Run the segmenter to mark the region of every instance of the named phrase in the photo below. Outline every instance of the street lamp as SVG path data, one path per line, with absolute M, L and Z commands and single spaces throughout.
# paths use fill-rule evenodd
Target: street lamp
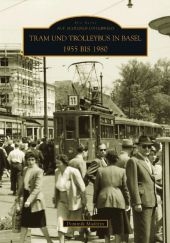
M 170 36 L 170 16 L 167 16 L 163 17 L 153 20 L 149 23 L 150 28 L 151 28 L 158 31 L 160 33 L 164 35 L 166 35 Z
M 128 5 L 127 3 L 128 8 L 132 8 L 133 5 L 131 0 L 128 0 Z

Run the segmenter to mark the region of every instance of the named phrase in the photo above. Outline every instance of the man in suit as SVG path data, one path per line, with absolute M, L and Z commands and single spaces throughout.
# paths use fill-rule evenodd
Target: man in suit
M 127 182 L 131 200 L 131 204 L 133 212 L 134 228 L 134 243 L 154 243 L 154 236 L 155 214 L 155 210 L 157 202 L 156 198 L 156 194 L 155 179 L 153 173 L 153 167 L 151 163 L 148 158 L 149 153 L 151 148 L 152 142 L 149 137 L 145 136 L 140 136 L 138 143 L 138 152 L 132 157 L 128 161 L 126 166 Z
M 100 144 L 98 148 L 98 154 L 97 158 L 92 161 L 89 166 L 87 170 L 87 172 L 84 179 L 86 187 L 91 181 L 94 184 L 96 177 L 97 172 L 99 167 L 106 167 L 107 165 L 107 163 L 105 159 L 106 153 L 106 145 L 104 144 Z

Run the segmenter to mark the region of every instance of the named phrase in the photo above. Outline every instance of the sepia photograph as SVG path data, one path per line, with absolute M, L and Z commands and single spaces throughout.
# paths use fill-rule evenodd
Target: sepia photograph
M 0 243 L 81 243 L 170 243 L 170 85 L 170 0 L 146 0 L 92 0 L 0 0 Z

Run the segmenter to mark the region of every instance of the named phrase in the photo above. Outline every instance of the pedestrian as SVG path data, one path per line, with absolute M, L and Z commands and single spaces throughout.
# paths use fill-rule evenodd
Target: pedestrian
M 24 152 L 20 150 L 20 143 L 18 142 L 16 142 L 14 146 L 16 148 L 9 153 L 8 158 L 7 158 L 11 168 L 11 178 L 10 176 L 11 182 L 11 190 L 13 191 L 13 195 L 16 195 L 16 192 L 19 187 L 19 185 L 21 181 L 22 171 L 25 160 L 25 154 Z
M 122 149 L 120 153 L 119 154 L 119 159 L 117 165 L 118 166 L 125 169 L 126 167 L 127 162 L 130 158 L 131 155 L 134 148 L 136 148 L 136 145 L 134 145 L 132 140 L 128 139 L 123 139 L 122 142 Z
M 41 139 L 41 142 L 38 149 L 42 152 L 44 158 L 43 162 L 43 166 L 44 174 L 47 175 L 49 167 L 49 159 L 48 146 L 48 142 L 46 137 L 45 137 Z
M 4 147 L 5 150 L 7 154 L 7 157 L 11 151 L 15 149 L 14 148 L 13 140 L 9 139 L 8 141 L 7 139 L 7 145 L 5 146 Z
M 105 243 L 110 243 L 110 236 L 111 234 L 115 235 L 115 243 L 121 243 L 121 235 L 127 234 L 131 233 L 130 225 L 125 209 L 129 209 L 130 199 L 128 190 L 126 182 L 126 176 L 125 169 L 119 168 L 116 164 L 118 161 L 118 157 L 117 153 L 113 150 L 108 150 L 106 156 L 108 163 L 108 167 L 100 167 L 98 170 L 94 187 L 94 194 L 93 199 L 94 207 L 96 207 L 98 212 L 99 218 L 105 220 L 109 220 L 109 228 L 104 228 L 97 230 L 97 232 L 100 238 L 105 238 Z
M 77 154 L 73 159 L 69 161 L 69 166 L 79 169 L 80 172 L 83 179 L 84 179 L 87 169 L 86 166 L 86 161 L 84 159 L 85 146 L 81 144 L 80 144 L 77 149 Z
M 151 145 L 151 150 L 149 155 L 148 157 L 152 164 L 154 168 L 154 172 L 156 183 L 157 195 L 157 204 L 156 211 L 155 228 L 155 241 L 158 242 L 163 242 L 162 231 L 163 224 L 162 209 L 162 195 L 163 191 L 162 184 L 162 167 L 161 162 L 158 156 L 157 155 L 158 152 L 156 147 L 154 143 L 152 147 Z
M 50 237 L 46 226 L 45 205 L 44 197 L 41 189 L 43 178 L 43 169 L 39 168 L 36 162 L 37 160 L 37 154 L 32 151 L 28 151 L 25 155 L 25 159 L 26 161 L 27 167 L 24 168 L 22 182 L 17 193 L 16 201 L 19 202 L 23 196 L 23 205 L 21 213 L 21 232 L 20 243 L 24 243 L 28 230 L 28 228 L 40 228 L 46 239 L 47 243 L 53 243 Z
M 31 141 L 29 145 L 29 149 L 26 151 L 32 151 L 36 153 L 37 155 L 37 163 L 39 167 L 43 169 L 44 158 L 43 154 L 40 150 L 36 148 L 37 144 L 36 141 Z
M 107 166 L 107 162 L 105 158 L 106 152 L 106 145 L 104 144 L 100 144 L 98 148 L 98 151 L 97 158 L 96 158 L 92 161 L 88 167 L 86 174 L 84 179 L 86 186 L 91 182 L 94 184 L 96 177 L 97 172 L 99 167 L 105 167 Z
M 2 146 L 3 146 L 3 142 L 4 141 L 0 140 L 0 187 L 2 187 L 2 178 L 3 174 L 6 164 L 6 159 L 7 155 L 6 152 Z
M 150 153 L 152 142 L 148 136 L 140 136 L 137 144 L 138 146 L 138 152 L 129 159 L 126 166 L 127 182 L 128 187 L 130 195 L 132 209 L 133 213 L 134 231 L 134 243 L 153 243 L 154 241 L 155 216 L 155 212 L 157 201 L 156 197 L 156 193 L 155 178 L 153 172 L 153 167 L 151 163 L 148 158 L 148 156 Z
M 119 154 L 119 159 L 116 165 L 120 167 L 121 168 L 127 169 L 126 168 L 127 161 L 131 158 L 130 157 L 133 152 L 134 148 L 136 148 L 136 145 L 134 145 L 132 140 L 130 139 L 123 139 L 122 142 L 122 149 L 120 153 Z M 122 235 L 122 238 L 123 242 L 128 243 L 129 241 L 129 234 L 124 234 L 126 235 Z M 128 209 L 127 214 L 129 221 L 130 222 L 131 213 L 131 209 L 129 207 L 129 211 Z
M 59 240 L 60 243 L 64 243 L 65 241 L 65 236 L 70 233 L 68 227 L 64 227 L 63 225 L 63 221 L 66 220 L 72 219 L 73 220 L 82 220 L 82 213 L 86 203 L 85 185 L 81 175 L 78 169 L 68 166 L 69 161 L 68 160 L 68 156 L 60 154 L 56 159 L 56 165 L 57 169 L 55 171 L 55 189 L 54 202 L 57 209 L 57 220 Z

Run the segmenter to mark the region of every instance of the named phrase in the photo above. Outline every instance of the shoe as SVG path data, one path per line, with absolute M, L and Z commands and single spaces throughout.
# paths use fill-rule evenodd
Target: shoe
M 74 235 L 68 233 L 68 234 L 65 235 L 65 239 L 68 240 L 74 239 Z
M 82 234 L 80 235 L 75 236 L 75 241 L 83 241 L 83 243 L 85 239 L 83 235 Z
M 163 242 L 163 238 L 161 234 L 156 234 L 155 238 L 155 242 Z

